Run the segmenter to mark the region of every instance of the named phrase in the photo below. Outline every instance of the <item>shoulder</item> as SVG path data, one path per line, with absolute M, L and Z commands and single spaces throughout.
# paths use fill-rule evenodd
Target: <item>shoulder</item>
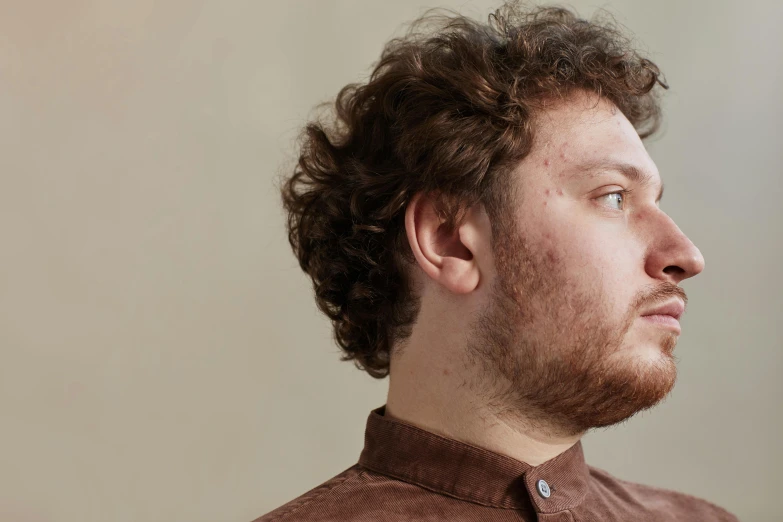
M 637 505 L 647 511 L 661 514 L 661 520 L 697 520 L 705 522 L 739 522 L 737 517 L 725 509 L 704 499 L 684 493 L 663 488 L 622 480 L 602 469 L 589 466 L 592 482 L 592 486 L 600 496 L 607 499 L 609 503 L 616 501 L 628 505 Z
M 251 522 L 280 522 L 298 520 L 339 520 L 339 513 L 336 508 L 340 499 L 346 495 L 346 490 L 350 490 L 363 481 L 364 469 L 355 464 L 332 478 Z M 332 514 L 333 518 L 324 518 Z M 311 516 L 317 512 L 319 516 Z M 333 512 L 329 514 L 330 507 Z
M 401 501 L 425 503 L 431 499 L 431 493 L 421 487 L 385 476 L 363 467 L 357 463 L 325 482 L 258 518 L 251 522 L 314 522 L 351 521 L 366 520 L 370 511 L 377 511 L 389 516 L 401 515 L 405 520 L 404 508 L 407 503 Z

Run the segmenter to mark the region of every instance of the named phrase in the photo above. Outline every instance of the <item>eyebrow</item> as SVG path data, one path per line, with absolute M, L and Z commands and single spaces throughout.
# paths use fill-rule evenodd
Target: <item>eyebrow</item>
M 652 186 L 655 182 L 651 174 L 638 168 L 634 165 L 627 163 L 601 162 L 595 162 L 576 166 L 577 173 L 588 173 L 598 171 L 603 171 L 610 170 L 618 172 L 631 181 L 644 186 Z M 655 202 L 659 202 L 662 198 L 664 190 L 663 182 L 661 182 L 660 188 L 657 196 Z

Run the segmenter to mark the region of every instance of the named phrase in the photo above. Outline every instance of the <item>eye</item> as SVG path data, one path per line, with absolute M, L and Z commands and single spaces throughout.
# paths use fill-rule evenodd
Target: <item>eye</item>
M 610 202 L 610 206 L 618 210 L 622 210 L 625 196 L 628 192 L 627 190 L 622 190 L 603 195 L 596 199 L 604 199 Z

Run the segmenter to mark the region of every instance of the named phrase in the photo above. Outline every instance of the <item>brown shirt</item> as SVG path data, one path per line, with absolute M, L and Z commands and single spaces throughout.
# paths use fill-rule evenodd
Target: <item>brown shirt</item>
M 580 442 L 556 457 L 535 467 L 507 456 L 438 435 L 400 421 L 384 416 L 385 405 L 370 412 L 365 430 L 365 445 L 357 463 L 331 479 L 252 522 L 335 521 L 494 521 L 593 522 L 738 521 L 736 517 L 722 508 L 701 499 L 682 493 L 620 480 L 606 472 L 586 464 Z

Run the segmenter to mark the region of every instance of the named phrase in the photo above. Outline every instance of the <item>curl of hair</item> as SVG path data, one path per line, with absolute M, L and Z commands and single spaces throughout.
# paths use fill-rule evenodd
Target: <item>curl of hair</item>
M 532 117 L 545 100 L 561 99 L 576 89 L 591 91 L 612 101 L 645 139 L 661 124 L 657 85 L 667 88 L 656 65 L 633 50 L 613 21 L 585 21 L 563 7 L 541 7 L 526 11 L 511 1 L 490 15 L 486 25 L 450 11 L 441 16 L 433 9 L 414 22 L 404 36 L 388 42 L 367 83 L 346 85 L 337 95 L 330 121 L 310 121 L 300 136 L 300 152 L 293 174 L 282 181 L 280 189 L 287 218 L 288 239 L 301 267 L 312 279 L 317 306 L 332 321 L 335 340 L 345 353 L 340 360 L 354 360 L 355 365 L 377 379 L 388 375 L 391 350 L 399 348 L 410 335 L 421 304 L 409 277 L 409 265 L 414 261 L 404 228 L 405 206 L 419 191 L 435 195 L 447 229 L 452 231 L 475 203 L 483 203 L 493 223 L 497 223 L 511 196 L 509 170 L 529 153 L 534 135 Z

